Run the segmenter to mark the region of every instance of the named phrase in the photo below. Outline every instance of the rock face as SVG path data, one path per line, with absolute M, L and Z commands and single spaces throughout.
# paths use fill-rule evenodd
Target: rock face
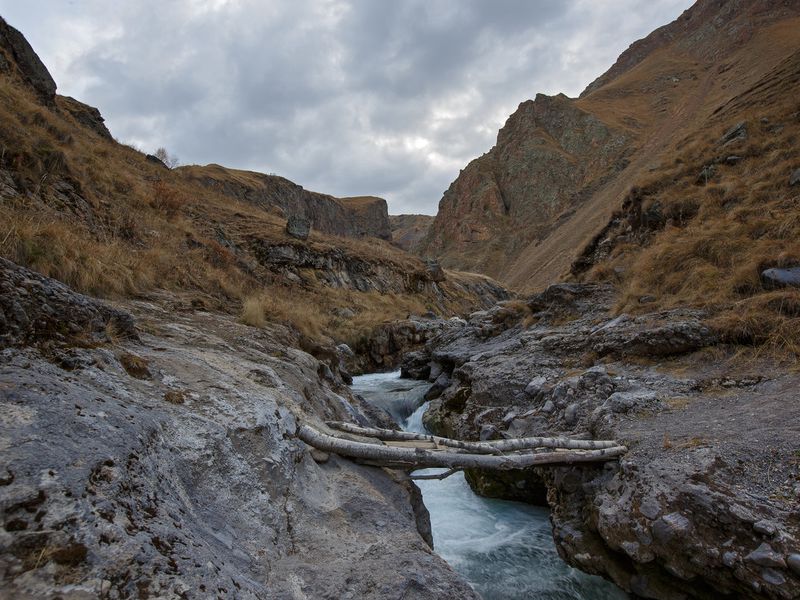
M 507 259 L 536 238 L 546 235 L 559 215 L 569 210 L 614 170 L 622 167 L 628 139 L 624 132 L 609 126 L 597 117 L 576 107 L 572 101 L 563 95 L 550 97 L 539 94 L 534 101 L 523 102 L 499 132 L 496 146 L 466 167 L 442 198 L 436 218 L 426 238 L 420 245 L 420 252 L 440 257 L 445 266 L 477 270 L 495 277 L 502 275 Z
M 385 200 L 375 197 L 336 198 L 329 195 L 308 191 L 300 186 L 280 176 L 227 169 L 218 165 L 208 165 L 204 167 L 181 167 L 176 170 L 188 178 L 225 195 L 253 204 L 287 219 L 290 215 L 301 216 L 309 220 L 313 229 L 328 234 L 352 237 L 375 237 L 387 240 L 391 239 L 388 210 Z
M 85 104 L 71 97 L 66 96 L 62 96 L 58 98 L 59 105 L 66 109 L 81 125 L 90 129 L 102 137 L 109 140 L 114 139 L 104 123 L 105 121 L 100 112 L 97 108 Z
M 128 304 L 126 308 L 147 326 L 139 341 L 62 348 L 74 361 L 69 373 L 44 350 L 18 346 L 0 351 L 0 442 L 3 452 L 0 461 L 0 572 L 5 596 L 17 598 L 161 597 L 314 598 L 476 598 L 470 587 L 430 550 L 423 536 L 430 536 L 427 514 L 412 483 L 396 480 L 386 471 L 311 452 L 293 436 L 298 422 L 336 418 L 367 422 L 367 410 L 322 363 L 298 348 L 288 331 L 280 326 L 255 330 L 239 324 L 228 317 L 204 312 L 174 314 L 155 301 Z M 59 291 L 48 303 L 58 313 L 115 314 L 121 311 L 92 303 L 52 282 L 41 282 Z M 40 300 L 29 296 L 28 272 L 19 271 L 25 278 L 7 278 L 14 269 L 3 264 L 2 282 L 10 282 L 26 312 Z M 125 367 L 131 354 L 146 367 L 133 377 Z
M 286 230 L 287 234 L 297 239 L 304 240 L 308 239 L 311 225 L 309 220 L 303 217 L 292 215 L 287 219 Z
M 417 249 L 422 241 L 426 236 L 434 220 L 434 216 L 413 214 L 407 214 L 403 215 L 390 215 L 389 219 L 392 235 L 392 243 L 406 251 L 413 253 L 417 253 Z
M 17 75 L 33 89 L 42 102 L 50 106 L 54 106 L 56 90 L 56 84 L 49 72 L 36 53 L 24 37 L 19 31 L 7 24 L 5 20 L 0 17 L 0 72 L 4 71 L 8 72 L 16 68 Z
M 114 335 L 132 338 L 136 337 L 132 318 L 127 314 L 75 292 L 63 284 L 0 258 L 0 348 L 44 342 L 66 343 L 88 345 L 109 341 L 109 336 Z
M 472 486 L 491 495 L 549 504 L 558 552 L 570 563 L 590 573 L 601 574 L 638 596 L 649 598 L 797 598 L 800 580 L 789 565 L 800 544 L 800 470 L 794 457 L 800 437 L 799 377 L 765 363 L 731 374 L 719 362 L 695 352 L 718 342 L 699 311 L 679 309 L 635 316 L 610 314 L 615 297 L 608 286 L 560 283 L 527 300 L 529 327 L 509 319 L 506 306 L 473 314 L 467 323 L 453 323 L 405 361 L 403 373 L 414 377 L 449 381 L 424 416 L 428 427 L 449 436 L 472 440 L 537 435 L 562 435 L 621 440 L 630 450 L 619 462 L 599 467 L 532 469 L 512 476 L 473 471 L 467 475 Z

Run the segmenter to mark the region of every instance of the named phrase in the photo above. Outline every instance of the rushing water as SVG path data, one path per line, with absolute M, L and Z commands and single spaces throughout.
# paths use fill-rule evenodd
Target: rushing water
M 545 599 L 552 600 L 615 600 L 628 598 L 623 592 L 601 578 L 588 575 L 570 567 L 560 559 L 555 549 L 547 509 L 520 503 L 482 498 L 472 492 L 462 474 L 458 473 L 443 480 L 421 480 L 417 482 L 422 491 L 425 504 L 429 511 L 436 551 L 478 591 L 485 600 Z M 398 373 L 356 376 L 352 389 L 372 403 L 388 411 L 403 428 L 410 431 L 423 432 L 422 418 L 426 405 L 422 405 L 422 397 L 429 386 L 426 382 L 401 380 Z M 437 472 L 430 469 L 416 473 Z

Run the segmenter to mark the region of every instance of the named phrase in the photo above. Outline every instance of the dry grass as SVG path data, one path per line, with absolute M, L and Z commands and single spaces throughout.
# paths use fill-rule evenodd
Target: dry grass
M 190 296 L 209 308 L 241 313 L 241 321 L 259 327 L 270 321 L 287 323 L 308 336 L 328 335 L 351 344 L 382 322 L 432 309 L 440 313 L 457 314 L 474 308 L 476 297 L 458 283 L 478 278 L 450 273 L 443 299 L 433 294 L 394 294 L 365 293 L 328 287 L 310 271 L 302 274 L 305 283 L 291 283 L 258 262 L 252 248 L 254 241 L 270 244 L 298 244 L 284 233 L 285 221 L 267 208 L 240 201 L 199 183 L 207 175 L 230 185 L 259 186 L 262 175 L 215 166 L 188 166 L 169 171 L 148 162 L 139 150 L 102 138 L 76 122 L 66 109 L 56 112 L 42 107 L 29 91 L 0 76 L 0 176 L 9 173 L 19 194 L 0 197 L 0 255 L 94 296 L 116 298 L 144 295 L 162 289 Z M 422 262 L 381 240 L 341 238 L 313 232 L 304 247 L 320 253 L 337 253 L 403 274 L 421 273 Z M 348 204 L 369 209 L 373 201 L 367 197 L 343 200 Z M 352 309 L 354 315 L 342 317 L 344 308 Z M 0 194 L 5 182 L 0 178 Z
M 800 187 L 788 187 L 789 175 L 800 166 L 800 105 L 788 97 L 769 105 L 769 112 L 750 106 L 734 111 L 684 140 L 677 152 L 637 185 L 643 211 L 656 205 L 666 223 L 643 240 L 617 244 L 608 259 L 595 265 L 587 278 L 615 282 L 622 291 L 618 311 L 634 312 L 688 305 L 707 309 L 716 316 L 711 321 L 726 342 L 759 345 L 781 352 L 800 354 L 800 311 L 797 291 L 766 291 L 759 277 L 764 268 L 800 266 Z M 747 121 L 748 140 L 728 147 L 719 146 L 720 135 L 734 122 Z M 698 183 L 698 174 L 708 164 L 714 164 L 714 175 Z M 638 300 L 646 295 L 656 298 L 654 303 L 641 304 Z M 730 165 L 724 159 L 731 154 L 742 158 Z

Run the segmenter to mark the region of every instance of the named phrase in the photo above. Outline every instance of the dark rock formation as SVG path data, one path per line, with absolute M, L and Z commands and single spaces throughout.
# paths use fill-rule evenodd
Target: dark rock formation
M 132 316 L 123 311 L 117 310 L 78 293 L 63 284 L 0 258 L 0 348 L 30 344 L 45 341 L 53 341 L 63 345 L 90 345 L 103 341 L 108 341 L 110 336 L 136 337 Z
M 305 240 L 309 237 L 311 226 L 309 219 L 300 216 L 292 215 L 287 220 L 286 227 L 285 229 L 287 234 L 292 237 L 301 240 Z
M 60 106 L 68 112 L 82 125 L 93 131 L 103 138 L 111 140 L 112 136 L 104 122 L 105 121 L 100 112 L 97 108 L 87 105 L 71 97 L 65 96 L 61 96 L 58 101 Z
M 513 476 L 482 472 L 470 473 L 469 480 L 476 490 L 538 504 L 546 494 L 559 553 L 570 563 L 590 573 L 601 574 L 638 596 L 658 599 L 735 597 L 795 599 L 800 588 L 800 575 L 788 566 L 800 540 L 800 467 L 794 457 L 797 451 L 800 377 L 764 363 L 732 375 L 720 363 L 692 352 L 718 341 L 704 324 L 702 312 L 680 309 L 636 316 L 609 314 L 615 298 L 610 287 L 570 284 L 554 286 L 528 300 L 533 325 L 498 320 L 502 307 L 473 314 L 466 325 L 452 324 L 404 363 L 403 373 L 431 379 L 445 373 L 450 382 L 424 415 L 429 428 L 448 436 L 471 440 L 540 435 L 563 435 L 621 440 L 630 450 L 620 462 L 599 467 L 524 470 Z
M 283 326 L 251 329 L 222 314 L 169 312 L 155 299 L 125 306 L 149 325 L 140 340 L 70 350 L 76 364 L 68 373 L 38 348 L 7 348 L 0 353 L 0 448 L 0 576 L 4 598 L 234 597 L 239 598 L 401 598 L 444 599 L 478 598 L 468 585 L 429 549 L 430 523 L 415 486 L 383 470 L 312 452 L 293 436 L 298 422 L 343 419 L 371 423 L 362 405 L 336 378 L 328 378 L 317 359 L 296 348 L 296 341 Z M 76 296 L 66 302 L 77 311 L 72 319 L 93 321 L 93 314 L 114 311 Z M 145 380 L 129 375 L 118 356 L 132 355 L 148 366 Z M 37 280 L 46 288 L 68 295 L 59 283 Z M 23 280 L 15 281 L 15 289 L 37 291 Z
M 22 34 L 0 17 L 0 51 L 4 56 L 4 65 L 15 65 L 17 75 L 32 88 L 42 102 L 50 107 L 55 105 L 56 84 L 46 67 Z
M 165 163 L 158 157 L 152 154 L 147 154 L 145 157 L 146 160 L 151 163 L 166 170 L 169 170 L 169 166 Z
M 204 167 L 182 167 L 176 170 L 188 178 L 228 196 L 253 204 L 285 218 L 294 215 L 307 218 L 314 230 L 329 234 L 353 237 L 376 237 L 387 240 L 391 239 L 387 205 L 384 199 L 373 197 L 339 198 L 306 190 L 302 187 L 282 177 L 229 169 L 216 165 L 208 165 Z
M 392 236 L 392 243 L 402 249 L 415 254 L 420 244 L 427 234 L 434 220 L 434 216 L 414 214 L 406 214 L 404 215 L 390 215 L 389 218 Z

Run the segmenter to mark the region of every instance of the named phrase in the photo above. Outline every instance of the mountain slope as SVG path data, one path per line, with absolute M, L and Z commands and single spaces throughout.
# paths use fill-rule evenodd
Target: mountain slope
M 310 192 L 284 178 L 211 166 L 170 168 L 134 149 L 114 141 L 97 109 L 58 95 L 47 70 L 21 34 L 0 19 L 0 223 L 0 256 L 60 280 L 84 293 L 106 297 L 141 296 L 164 288 L 182 296 L 185 305 L 245 313 L 250 322 L 278 321 L 291 323 L 311 336 L 328 335 L 354 344 L 367 330 L 389 318 L 405 318 L 411 313 L 462 314 L 506 296 L 504 290 L 485 277 L 449 272 L 443 279 L 423 262 L 387 242 L 391 234 L 384 200 L 372 197 L 338 198 Z M 309 240 L 300 241 L 286 234 L 286 218 L 293 215 L 306 216 L 313 224 Z
M 579 99 L 538 97 L 521 105 L 499 133 L 496 147 L 468 165 L 446 193 L 424 248 L 440 256 L 445 266 L 478 269 L 522 291 L 537 290 L 569 273 L 570 265 L 588 240 L 600 230 L 622 203 L 628 190 L 674 152 L 678 143 L 689 134 L 705 128 L 716 108 L 746 90 L 800 47 L 800 6 L 795 2 L 768 2 L 764 0 L 701 0 L 675 21 L 631 46 L 608 72 L 591 84 Z

